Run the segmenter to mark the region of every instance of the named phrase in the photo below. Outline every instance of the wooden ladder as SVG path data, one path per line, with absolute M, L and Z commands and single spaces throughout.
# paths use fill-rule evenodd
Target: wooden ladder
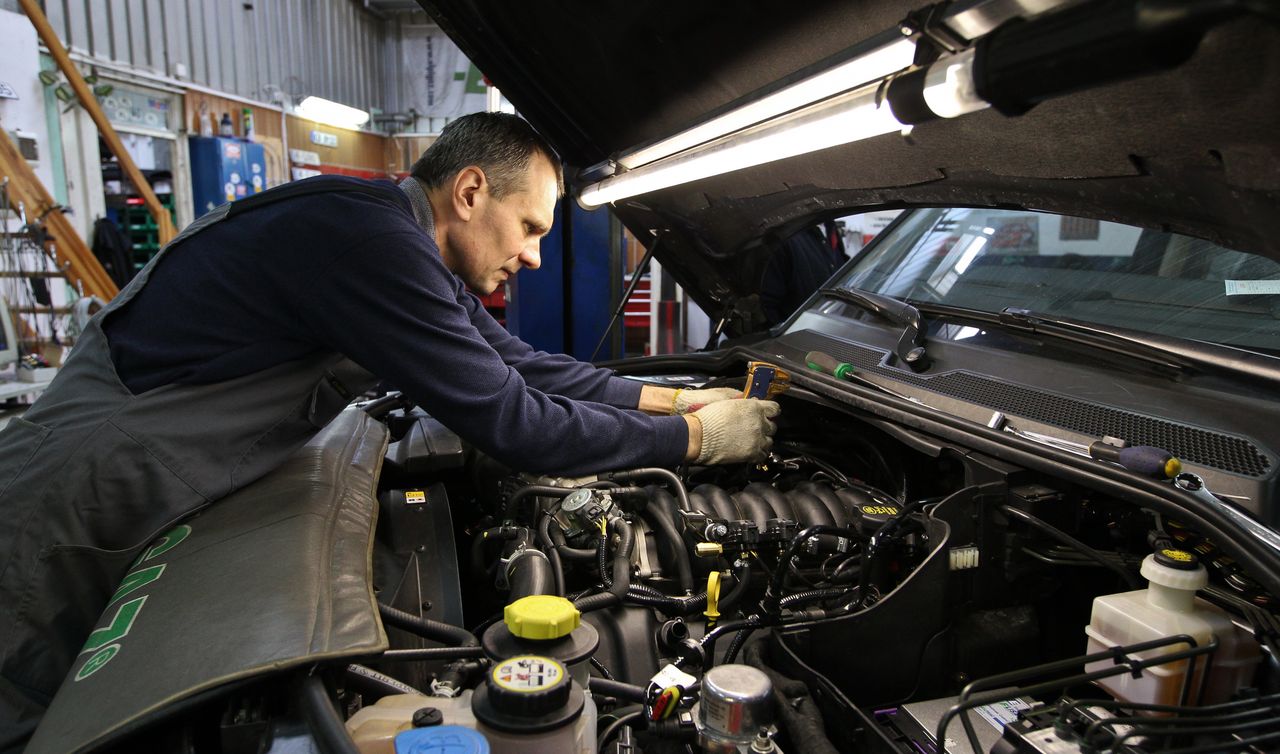
M 0 179 L 7 179 L 6 187 L 9 193 L 11 206 L 22 205 L 28 218 L 32 218 L 45 226 L 53 243 L 44 245 L 44 250 L 71 283 L 84 296 L 96 296 L 108 302 L 118 293 L 118 287 L 76 231 L 74 227 L 50 195 L 6 132 L 0 127 Z

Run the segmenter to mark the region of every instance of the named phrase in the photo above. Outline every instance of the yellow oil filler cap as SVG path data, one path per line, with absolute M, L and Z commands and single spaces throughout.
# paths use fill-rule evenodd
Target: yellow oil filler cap
M 581 613 L 567 598 L 551 595 L 531 595 L 520 599 L 507 605 L 504 610 L 504 622 L 511 634 L 524 639 L 541 640 L 557 639 L 566 636 L 581 624 Z

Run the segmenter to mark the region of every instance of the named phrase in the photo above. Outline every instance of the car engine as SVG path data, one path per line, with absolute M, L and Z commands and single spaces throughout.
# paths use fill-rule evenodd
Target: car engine
M 314 542 L 319 570 L 288 534 L 291 551 L 259 547 L 214 559 L 225 579 L 295 558 L 322 594 L 369 559 L 368 582 L 347 585 L 376 601 L 378 616 L 343 613 L 337 601 L 297 600 L 311 637 L 291 655 L 265 635 L 223 635 L 252 621 L 222 617 L 211 597 L 191 593 L 214 583 L 196 557 L 245 535 L 222 536 L 218 516 L 296 495 L 290 479 L 261 481 L 242 503 L 229 499 L 183 525 L 150 551 L 189 559 L 186 584 L 179 561 L 148 587 L 152 614 L 189 627 L 171 646 L 145 637 L 140 619 L 109 668 L 71 691 L 104 699 L 91 683 L 132 675 L 136 695 L 174 700 L 82 734 L 112 744 L 75 750 L 247 753 L 309 751 L 399 754 L 418 751 L 1028 753 L 1275 752 L 1280 741 L 1280 630 L 1273 593 L 1258 574 L 1256 543 L 1225 540 L 1202 511 L 1109 485 L 1049 464 L 1022 464 L 851 405 L 800 380 L 776 398 L 783 408 L 771 454 L 759 463 L 704 467 L 620 469 L 577 480 L 519 474 L 467 447 L 459 437 L 395 392 L 359 404 L 325 436 L 338 455 L 302 459 L 281 474 L 313 478 L 321 468 L 354 468 L 373 495 L 364 520 L 344 503 Z M 238 581 L 244 611 L 274 600 L 284 613 L 294 587 Z M 729 361 L 720 374 L 652 374 L 646 378 L 742 388 L 747 377 Z M 318 649 L 317 639 L 363 622 L 386 641 Z M 164 692 L 162 680 L 204 664 L 208 672 Z M 80 724 L 71 696 L 49 727 Z M 202 636 L 194 621 L 207 623 L 205 658 L 197 662 L 186 645 Z M 351 495 L 325 471 L 318 477 L 339 503 Z M 234 647 L 247 645 L 260 657 L 233 661 Z M 33 751 L 67 750 L 48 735 Z M 163 603 L 196 616 L 158 615 Z M 165 580 L 179 596 L 162 603 Z M 282 509 L 281 521 L 304 520 Z
M 398 408 L 386 417 L 396 438 L 383 471 L 383 534 L 411 515 L 415 500 L 449 497 L 453 525 L 409 558 L 404 544 L 383 551 L 384 621 L 398 628 L 392 642 L 427 661 L 384 665 L 380 671 L 413 688 L 375 699 L 352 683 L 345 699 L 360 706 L 345 723 L 361 751 L 392 751 L 393 736 L 416 728 L 421 709 L 441 709 L 441 719 L 549 751 L 859 751 L 883 752 L 1274 751 L 1277 710 L 1274 600 L 1224 548 L 1168 512 L 1145 507 L 1061 477 L 1035 472 L 843 407 L 816 393 L 795 387 L 778 399 L 784 407 L 773 451 L 762 463 L 722 467 L 619 470 L 584 479 L 535 479 L 466 453 L 453 435 L 418 410 Z M 589 710 L 548 729 L 541 713 L 496 712 L 503 689 L 493 673 L 512 671 L 511 663 L 566 674 Z M 463 615 L 474 656 L 450 661 L 431 657 L 449 637 L 424 629 L 422 620 Z M 520 624 L 560 610 L 564 624 L 544 637 Z M 1195 635 L 1200 617 L 1218 628 Z M 456 569 L 457 585 L 438 582 Z

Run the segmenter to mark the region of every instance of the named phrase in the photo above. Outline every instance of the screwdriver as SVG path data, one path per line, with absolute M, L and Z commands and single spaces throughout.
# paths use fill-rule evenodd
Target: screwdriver
M 1028 431 L 1005 427 L 1009 431 L 1017 435 L 1033 440 L 1085 455 L 1092 458 L 1116 464 L 1128 470 L 1147 476 L 1164 479 L 1172 479 L 1182 472 L 1181 461 L 1166 450 L 1147 445 L 1131 446 L 1120 446 L 1103 439 L 1086 444 Z
M 849 363 L 837 361 L 833 356 L 821 351 L 810 351 L 805 356 L 806 365 L 811 369 L 825 373 L 840 379 L 848 379 L 856 373 L 855 368 Z

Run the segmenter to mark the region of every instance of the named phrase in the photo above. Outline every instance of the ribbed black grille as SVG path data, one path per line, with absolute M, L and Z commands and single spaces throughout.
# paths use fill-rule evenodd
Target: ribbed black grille
M 968 372 L 955 371 L 933 376 L 923 376 L 881 366 L 884 352 L 834 339 L 811 331 L 803 331 L 785 336 L 776 342 L 803 353 L 820 349 L 862 370 L 887 377 L 957 399 L 967 401 L 1009 414 L 1025 417 L 1086 435 L 1100 437 L 1106 435 L 1123 438 L 1132 444 L 1151 445 L 1165 449 L 1186 462 L 1248 476 L 1264 476 L 1272 463 L 1253 443 L 1245 439 L 1004 382 Z

